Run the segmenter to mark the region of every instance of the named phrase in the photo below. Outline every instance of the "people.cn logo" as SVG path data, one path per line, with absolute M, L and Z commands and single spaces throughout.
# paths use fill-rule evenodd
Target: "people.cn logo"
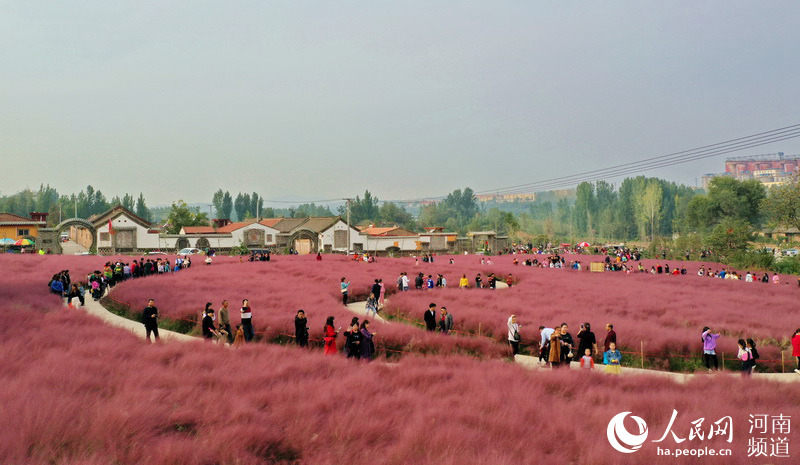
M 641 418 L 636 416 L 631 416 L 638 426 L 639 434 L 632 434 L 628 432 L 624 425 L 624 419 L 632 412 L 623 412 L 613 417 L 608 424 L 607 433 L 608 440 L 612 447 L 616 450 L 623 453 L 632 453 L 638 451 L 646 440 L 648 433 L 647 423 Z

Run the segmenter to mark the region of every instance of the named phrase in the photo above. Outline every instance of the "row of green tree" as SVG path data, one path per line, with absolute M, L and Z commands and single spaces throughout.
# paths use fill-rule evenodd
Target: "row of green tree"
M 220 189 L 212 196 L 212 203 L 216 217 L 233 221 L 241 221 L 252 218 L 298 217 L 327 216 L 333 216 L 331 210 L 327 207 L 313 203 L 302 204 L 283 209 L 264 206 L 264 198 L 255 192 L 249 194 L 240 192 L 234 198 L 230 192 Z
M 141 192 L 137 199 L 133 195 L 126 193 L 122 197 L 116 196 L 109 200 L 102 192 L 90 185 L 78 193 L 66 194 L 61 194 L 54 188 L 48 185 L 41 185 L 38 190 L 25 189 L 13 194 L 0 196 L 0 212 L 7 212 L 28 218 L 31 212 L 49 213 L 48 218 L 48 225 L 53 226 L 63 219 L 74 217 L 85 218 L 102 213 L 116 205 L 122 205 L 148 221 L 151 219 L 151 213 Z

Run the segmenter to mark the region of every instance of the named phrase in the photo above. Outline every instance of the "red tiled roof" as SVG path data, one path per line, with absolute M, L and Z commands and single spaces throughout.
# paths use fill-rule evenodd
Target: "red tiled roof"
M 182 228 L 186 234 L 213 234 L 216 232 L 213 227 L 207 226 L 187 226 Z
M 249 221 L 231 223 L 223 227 L 218 228 L 215 232 L 222 234 L 228 234 L 234 231 L 247 226 L 254 224 L 256 222 L 253 220 Z
M 22 226 L 23 225 L 45 226 L 46 222 L 42 221 L 36 221 L 30 218 L 25 217 L 9 213 L 0 213 L 0 223 L 9 223 Z
M 362 230 L 362 232 L 368 235 L 373 236 L 413 236 L 417 234 L 399 227 L 370 227 Z
M 266 218 L 268 219 L 263 219 L 258 223 L 260 224 L 274 229 L 274 226 L 284 218 Z
M 29 218 L 24 217 L 17 215 L 9 213 L 0 213 L 0 221 L 5 222 L 11 222 L 30 221 L 34 221 Z

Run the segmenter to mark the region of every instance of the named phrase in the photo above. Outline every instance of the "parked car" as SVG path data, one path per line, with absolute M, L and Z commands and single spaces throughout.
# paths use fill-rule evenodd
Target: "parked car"
M 200 249 L 194 248 L 183 248 L 185 249 L 181 249 L 178 253 L 178 255 L 191 255 L 198 254 L 200 253 Z
M 164 252 L 160 251 L 151 251 L 146 253 L 148 254 L 146 255 L 168 255 Z
M 789 256 L 797 256 L 799 251 L 797 250 L 799 249 L 788 249 L 784 250 L 784 255 Z

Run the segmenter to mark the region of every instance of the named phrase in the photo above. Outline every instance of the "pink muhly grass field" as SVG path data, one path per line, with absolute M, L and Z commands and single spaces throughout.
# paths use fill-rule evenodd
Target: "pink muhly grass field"
M 748 414 L 788 415 L 800 419 L 800 396 L 794 384 L 742 380 L 736 377 L 698 379 L 686 385 L 651 377 L 616 377 L 580 372 L 530 372 L 509 363 L 454 356 L 404 357 L 399 364 L 361 363 L 308 351 L 258 344 L 232 350 L 201 342 L 148 345 L 123 330 L 109 327 L 79 311 L 67 310 L 53 297 L 49 310 L 0 307 L 0 317 L 15 324 L 0 326 L 0 349 L 4 355 L 0 375 L 0 455 L 4 462 L 40 464 L 91 463 L 207 464 L 212 463 L 262 464 L 277 463 L 341 464 L 355 461 L 378 464 L 567 463 L 598 464 L 676 463 L 673 457 L 656 456 L 656 445 L 648 441 L 661 436 L 674 407 L 680 414 L 672 430 L 686 438 L 692 421 L 705 417 L 704 429 L 711 422 L 730 414 L 734 423 L 734 442 L 730 445 L 721 438 L 677 444 L 669 438 L 661 447 L 732 447 L 734 457 L 704 459 L 704 463 L 747 464 Z M 651 431 L 647 443 L 636 454 L 622 454 L 611 449 L 604 435 L 610 418 L 626 410 L 645 419 Z M 800 438 L 796 427 L 787 436 L 793 447 Z
M 675 262 L 687 266 L 688 274 L 675 276 L 617 272 L 597 273 L 567 269 L 545 269 L 521 266 L 513 268 L 514 274 L 522 281 L 510 289 L 493 291 L 448 289 L 436 292 L 436 302 L 447 307 L 454 318 L 456 330 L 490 335 L 499 341 L 507 340 L 507 318 L 515 313 L 522 328 L 523 342 L 531 343 L 540 340 L 538 326 L 553 327 L 567 321 L 574 337 L 581 323 L 590 322 L 599 342 L 605 338 L 605 323 L 612 323 L 623 349 L 639 352 L 643 341 L 645 353 L 698 355 L 702 353 L 700 336 L 703 325 L 723 333 L 717 353 L 724 352 L 726 358 L 736 358 L 737 339 L 750 337 L 757 341 L 762 360 L 774 359 L 780 369 L 781 349 L 789 347 L 789 338 L 800 324 L 795 311 L 800 292 L 793 277 L 783 277 L 782 281 L 793 285 L 753 283 L 696 276 L 699 263 Z M 423 311 L 431 297 L 427 293 L 409 292 L 393 296 L 386 311 L 391 314 L 421 321 Z M 644 260 L 647 268 L 656 261 Z
M 271 262 L 240 263 L 236 261 L 207 265 L 195 265 L 178 273 L 131 280 L 115 287 L 111 296 L 114 301 L 128 305 L 134 314 L 144 307 L 148 298 L 154 298 L 162 315 L 170 319 L 197 321 L 206 302 L 212 302 L 214 309 L 219 309 L 223 300 L 229 300 L 232 326 L 240 321 L 239 310 L 243 299 L 249 299 L 253 314 L 253 322 L 257 335 L 268 340 L 286 339 L 287 335 L 294 335 L 294 317 L 298 309 L 304 309 L 309 319 L 310 337 L 319 341 L 327 315 L 335 316 L 337 327 L 345 327 L 355 315 L 364 320 L 363 315 L 356 315 L 341 304 L 340 279 L 346 276 L 351 283 L 350 301 L 364 300 L 376 278 L 383 278 L 389 296 L 396 290 L 396 278 L 401 271 L 431 273 L 449 271 L 457 283 L 454 270 L 472 273 L 473 268 L 448 264 L 444 259 L 427 266 L 414 266 L 414 259 L 379 259 L 377 263 L 370 264 L 347 261 L 343 256 L 332 255 L 317 263 L 314 256 L 275 256 Z M 387 324 L 372 320 L 371 330 L 378 333 L 375 339 L 377 349 L 386 349 L 391 352 L 458 353 L 496 357 L 509 354 L 507 347 L 484 338 L 449 336 L 428 333 L 413 326 L 395 323 Z M 337 342 L 340 347 L 344 341 L 341 336 Z

